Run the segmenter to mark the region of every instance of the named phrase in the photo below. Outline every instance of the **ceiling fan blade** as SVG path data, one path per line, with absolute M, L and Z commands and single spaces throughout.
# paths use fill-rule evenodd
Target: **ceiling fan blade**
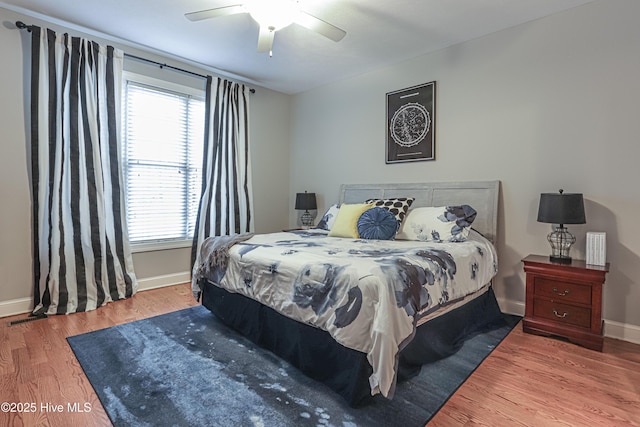
M 298 24 L 306 28 L 316 32 L 336 42 L 340 41 L 346 35 L 345 31 L 331 24 L 305 12 L 299 11 L 294 21 Z
M 198 21 L 217 17 L 243 13 L 247 12 L 243 5 L 233 5 L 229 6 L 211 9 L 188 13 L 185 14 L 185 17 L 191 21 Z
M 264 25 L 260 26 L 258 41 L 257 52 L 271 52 L 274 40 L 275 32 L 272 28 Z

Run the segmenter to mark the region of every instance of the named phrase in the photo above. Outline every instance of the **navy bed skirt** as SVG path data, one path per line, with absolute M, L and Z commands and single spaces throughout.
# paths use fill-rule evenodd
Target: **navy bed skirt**
M 365 353 L 350 349 L 336 342 L 326 331 L 295 321 L 252 299 L 239 294 L 228 292 L 207 281 L 203 285 L 202 304 L 225 324 L 258 345 L 272 352 L 299 369 L 307 376 L 323 383 L 340 395 L 353 407 L 364 405 L 371 397 L 368 379 L 372 372 Z M 456 352 L 468 337 L 503 324 L 504 319 L 491 288 L 481 296 L 460 307 L 429 321 L 418 327 L 414 338 L 400 353 L 398 364 L 398 382 L 419 374 L 421 365 L 444 358 Z

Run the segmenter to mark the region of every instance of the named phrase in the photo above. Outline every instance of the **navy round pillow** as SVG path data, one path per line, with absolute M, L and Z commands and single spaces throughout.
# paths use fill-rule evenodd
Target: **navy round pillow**
M 395 216 L 387 209 L 380 207 L 373 207 L 362 214 L 358 220 L 357 225 L 358 232 L 361 238 L 367 239 L 390 240 L 395 237 L 398 227 L 398 222 Z

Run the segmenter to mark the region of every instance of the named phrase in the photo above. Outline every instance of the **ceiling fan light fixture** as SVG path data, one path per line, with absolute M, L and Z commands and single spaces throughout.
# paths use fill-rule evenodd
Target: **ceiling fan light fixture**
M 297 0 L 246 0 L 246 3 L 209 9 L 186 13 L 185 17 L 191 21 L 198 21 L 231 15 L 248 13 L 259 25 L 257 52 L 269 52 L 269 56 L 272 56 L 272 49 L 276 31 L 288 26 L 294 22 L 301 26 L 317 33 L 333 41 L 338 42 L 346 35 L 345 31 L 300 9 Z
M 274 0 L 270 1 L 258 0 L 253 0 L 245 3 L 245 8 L 254 20 L 258 22 L 262 26 L 268 28 L 272 31 L 276 31 L 285 27 L 293 23 L 297 16 L 299 11 L 297 1 L 291 0 Z

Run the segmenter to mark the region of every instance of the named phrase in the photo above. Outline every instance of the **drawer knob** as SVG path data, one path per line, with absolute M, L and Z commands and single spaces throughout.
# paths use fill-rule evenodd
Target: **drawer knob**
M 566 312 L 564 312 L 561 316 L 554 308 L 553 312 L 556 317 L 560 318 L 564 318 L 569 314 Z
M 554 294 L 556 294 L 560 296 L 565 296 L 569 294 L 571 292 L 569 291 L 571 290 L 567 289 L 562 292 L 559 292 L 557 288 L 555 286 L 552 290 Z

